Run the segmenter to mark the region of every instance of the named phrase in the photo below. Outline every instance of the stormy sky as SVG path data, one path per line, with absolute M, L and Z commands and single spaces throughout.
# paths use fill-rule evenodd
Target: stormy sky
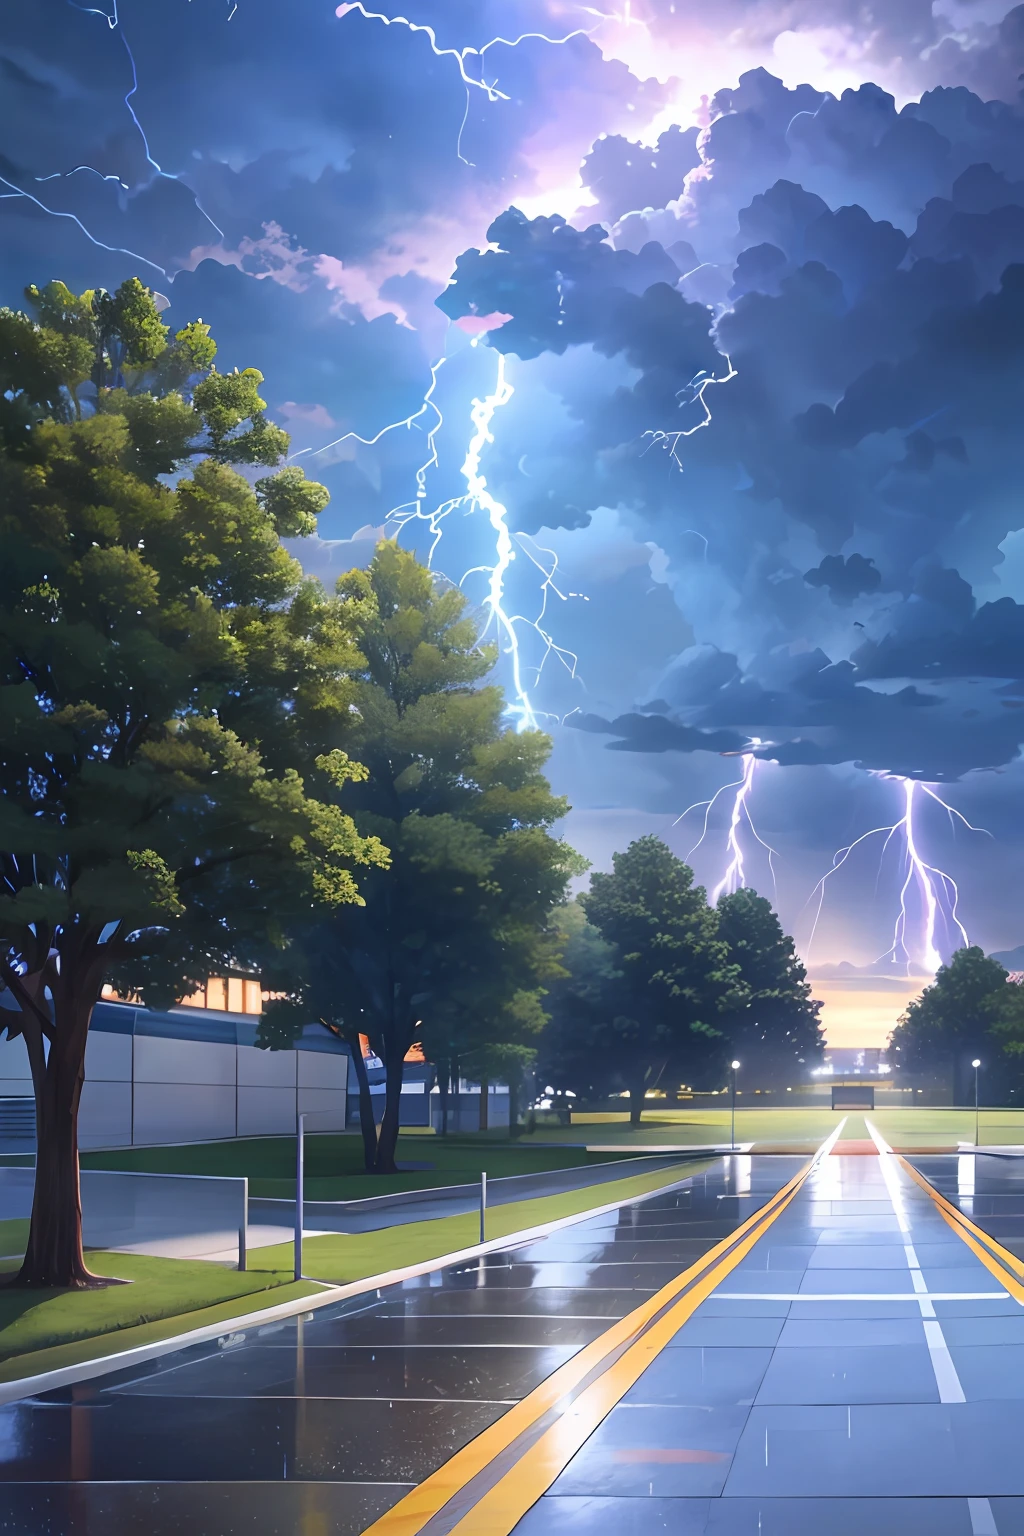
M 408 0 L 401 10 L 300 0 L 123 0 L 115 13 L 57 0 L 8 9 L 0 29 L 0 302 L 17 305 L 29 281 L 112 287 L 135 272 L 170 299 L 169 320 L 211 322 L 224 367 L 254 365 L 301 462 L 333 495 L 303 562 L 325 580 L 367 557 L 382 529 L 425 554 L 487 614 L 501 575 L 503 671 L 511 702 L 554 735 L 553 781 L 574 803 L 565 833 L 600 867 L 635 835 L 655 830 L 686 855 L 706 830 L 692 862 L 711 890 L 728 877 L 734 817 L 744 880 L 776 899 L 820 983 L 834 1041 L 877 1042 L 938 957 L 968 936 L 993 951 L 1024 944 L 1020 747 L 1024 735 L 1024 9 L 993 0 L 597 0 Z M 934 931 L 927 932 L 927 885 L 938 900 Z

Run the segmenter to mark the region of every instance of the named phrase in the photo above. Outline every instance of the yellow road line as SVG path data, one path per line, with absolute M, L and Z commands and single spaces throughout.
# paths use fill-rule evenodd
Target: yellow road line
M 434 1516 L 484 1470 L 591 1376 L 605 1368 L 531 1448 L 525 1462 L 519 1459 L 489 1492 L 450 1529 L 459 1533 L 510 1530 L 520 1516 L 508 1513 L 522 1502 L 510 1485 L 520 1482 L 531 1490 L 520 1514 L 544 1492 L 576 1450 L 694 1310 L 747 1253 L 799 1190 L 814 1163 L 809 1163 L 762 1207 L 694 1264 L 584 1348 L 369 1527 L 363 1536 L 416 1536 Z
M 947 1223 L 1018 1302 L 1024 1305 L 1024 1288 L 1019 1277 L 1024 1276 L 1024 1266 L 1021 1261 L 975 1224 L 923 1177 L 904 1157 L 899 1156 L 900 1163 L 915 1181 L 931 1198 Z

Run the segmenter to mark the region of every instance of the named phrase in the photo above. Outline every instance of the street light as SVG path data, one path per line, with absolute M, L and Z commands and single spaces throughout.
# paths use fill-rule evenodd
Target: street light
M 736 1146 L 735 1129 L 736 1093 L 736 1073 L 742 1064 L 737 1060 L 732 1060 L 731 1065 L 731 1146 L 734 1151 Z
M 980 1059 L 974 1058 L 971 1064 L 974 1069 L 975 1079 L 975 1141 L 976 1150 L 979 1143 L 979 1079 L 978 1074 L 981 1063 Z

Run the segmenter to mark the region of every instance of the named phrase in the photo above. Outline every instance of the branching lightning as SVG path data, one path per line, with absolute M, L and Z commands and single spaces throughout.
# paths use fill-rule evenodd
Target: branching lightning
M 753 752 L 742 753 L 743 773 L 740 779 L 724 785 L 708 800 L 695 803 L 687 808 L 676 820 L 675 826 L 694 810 L 704 809 L 705 813 L 701 836 L 685 856 L 688 863 L 707 837 L 711 812 L 717 801 L 730 790 L 736 791 L 733 797 L 726 839 L 727 862 L 721 879 L 711 892 L 710 901 L 714 906 L 722 895 L 730 894 L 747 885 L 744 854 L 740 836 L 744 822 L 756 841 L 766 852 L 774 886 L 776 879 L 774 859 L 780 855 L 758 833 L 752 819 L 749 801 L 759 760 Z M 751 747 L 761 746 L 760 738 L 751 738 Z
M 433 26 L 414 22 L 402 16 L 391 17 L 368 10 L 361 0 L 347 0 L 336 8 L 336 16 L 340 19 L 352 12 L 357 12 L 367 20 L 380 22 L 386 26 L 403 26 L 413 33 L 426 34 L 432 52 L 439 58 L 449 57 L 455 60 L 461 78 L 466 87 L 481 90 L 490 102 L 509 101 L 510 97 L 498 88 L 496 79 L 492 82 L 469 73 L 466 63 L 473 58 L 478 59 L 482 70 L 486 53 L 493 47 L 502 46 L 513 48 L 528 40 L 539 40 L 555 46 L 563 45 L 575 37 L 589 35 L 589 29 L 577 28 L 560 37 L 551 37 L 544 33 L 532 31 L 521 34 L 514 38 L 495 37 L 478 48 L 471 45 L 460 48 L 440 46 Z
M 181 179 L 164 170 L 151 153 L 148 137 L 136 112 L 133 101 L 139 87 L 136 62 L 120 21 L 117 0 L 112 0 L 112 10 L 80 5 L 74 0 L 68 0 L 68 4 L 85 15 L 99 17 L 106 21 L 109 31 L 117 32 L 128 59 L 132 83 L 124 98 L 124 103 L 141 140 L 145 158 L 155 177 L 177 182 Z M 71 212 L 50 207 L 37 196 L 0 174 L 0 184 L 10 190 L 0 194 L 0 200 L 23 197 L 49 216 L 69 220 L 75 224 L 92 244 L 98 248 L 130 257 L 166 277 L 171 276 L 165 267 L 128 248 L 109 244 L 93 234 L 77 215 Z M 90 165 L 82 164 L 74 167 L 66 173 L 56 172 L 33 179 L 40 184 L 86 172 L 106 181 L 115 181 L 121 191 L 130 192 L 128 184 L 118 175 L 105 175 Z M 220 238 L 224 238 L 223 232 L 192 193 L 194 205 Z M 228 18 L 234 15 L 235 5 Z
M 460 126 L 457 149 L 458 158 L 468 165 L 472 164 L 462 154 L 461 143 L 468 115 L 471 89 L 480 90 L 490 103 L 511 101 L 511 97 L 498 87 L 496 75 L 491 81 L 484 77 L 485 56 L 490 49 L 500 46 L 512 49 L 529 40 L 541 41 L 554 46 L 561 46 L 580 36 L 590 36 L 593 29 L 577 28 L 559 37 L 552 37 L 542 32 L 528 31 L 513 38 L 495 37 L 481 46 L 445 47 L 439 43 L 434 29 L 431 25 L 415 22 L 403 16 L 390 16 L 370 11 L 360 0 L 345 0 L 336 7 L 335 14 L 340 20 L 353 11 L 367 20 L 379 22 L 386 26 L 406 27 L 411 33 L 421 33 L 426 36 L 432 53 L 437 57 L 453 59 L 466 92 L 466 110 Z M 479 74 L 471 73 L 471 60 L 478 60 Z
M 487 579 L 487 629 L 494 625 L 511 660 L 515 702 L 509 709 L 521 730 L 538 728 L 539 718 L 529 691 L 536 688 L 549 657 L 556 656 L 572 678 L 576 678 L 577 654 L 558 644 L 545 625 L 550 598 L 566 601 L 573 597 L 588 601 L 584 594 L 564 591 L 557 583 L 558 559 L 556 552 L 538 544 L 531 536 L 508 529 L 507 508 L 492 495 L 480 465 L 485 448 L 494 442 L 492 427 L 494 416 L 511 398 L 515 390 L 507 377 L 505 356 L 499 352 L 495 388 L 482 399 L 473 399 L 470 412 L 472 431 L 461 470 L 467 491 L 430 508 L 427 499 L 427 477 L 439 464 L 437 437 L 445 421 L 436 397 L 438 375 L 448 358 L 442 357 L 430 367 L 430 382 L 418 407 L 404 418 L 389 423 L 369 437 L 350 431 L 318 448 L 300 450 L 291 458 L 315 457 L 350 441 L 372 448 L 397 429 L 422 430 L 425 417 L 432 422 L 426 433 L 426 454 L 415 472 L 415 499 L 392 508 L 385 517 L 385 526 L 398 538 L 412 523 L 426 523 L 430 538 L 427 563 L 432 565 L 449 516 L 458 511 L 470 514 L 484 512 L 496 537 L 494 565 L 474 566 L 465 572 L 458 583 L 461 587 L 472 574 L 484 574 Z M 505 580 L 517 553 L 522 553 L 541 575 L 539 610 L 535 619 L 505 610 Z M 527 664 L 520 650 L 518 627 L 532 628 L 542 647 L 539 661 Z M 527 684 L 526 669 L 533 671 L 533 681 Z M 471 344 L 474 348 L 484 337 L 476 336 Z
M 877 836 L 883 836 L 880 863 L 893 840 L 902 842 L 902 881 L 892 943 L 880 958 L 890 960 L 892 964 L 905 964 L 908 976 L 914 960 L 933 975 L 944 961 L 939 945 L 944 939 L 947 950 L 969 943 L 968 933 L 959 915 L 959 888 L 951 875 L 927 861 L 920 849 L 920 796 L 925 795 L 945 810 L 954 829 L 957 820 L 969 831 L 991 837 L 989 830 L 972 825 L 963 814 L 944 800 L 932 786 L 902 776 L 885 776 L 902 787 L 904 813 L 891 825 L 872 828 L 835 853 L 831 867 L 814 888 L 810 900 L 817 896 L 817 905 L 808 943 L 808 959 L 825 898 L 826 882 L 841 869 L 857 848 Z M 910 904 L 911 889 L 916 890 L 916 939 L 910 935 L 915 923 Z
M 416 499 L 408 516 L 421 515 L 423 503 L 427 496 L 426 479 L 429 472 L 438 465 L 436 442 L 437 434 L 444 424 L 443 415 L 435 399 L 438 375 L 448 358 L 443 356 L 430 366 L 430 383 L 423 396 L 420 405 L 406 417 L 387 424 L 371 437 L 364 437 L 352 430 L 315 449 L 302 449 L 289 457 L 293 460 L 308 455 L 316 457 L 349 442 L 355 442 L 368 447 L 376 446 L 385 436 L 399 429 L 413 430 L 418 428 L 422 418 L 432 414 L 433 422 L 426 435 L 427 456 L 415 472 Z M 388 516 L 393 519 L 407 508 L 395 508 Z
M 577 655 L 558 645 L 544 626 L 549 592 L 566 601 L 567 596 L 553 582 L 558 564 L 554 551 L 529 548 L 533 541 L 521 534 L 514 540 L 507 524 L 507 508 L 492 495 L 480 466 L 484 448 L 493 442 L 492 424 L 495 413 L 512 398 L 513 387 L 506 377 L 505 356 L 499 352 L 495 388 L 488 396 L 473 401 L 470 414 L 474 429 L 461 471 L 467 485 L 467 495 L 447 508 L 461 504 L 485 512 L 495 533 L 495 565 L 476 567 L 466 572 L 460 585 L 471 575 L 480 571 L 487 576 L 488 629 L 492 623 L 504 638 L 506 654 L 510 655 L 516 703 L 508 707 L 520 730 L 539 728 L 539 719 L 526 684 L 517 625 L 528 625 L 540 638 L 544 648 L 531 686 L 536 687 L 548 657 L 554 653 L 575 678 Z M 535 621 L 505 611 L 505 578 L 519 548 L 543 575 L 540 613 Z M 552 563 L 547 568 L 536 556 L 545 553 Z
M 711 386 L 728 383 L 738 375 L 729 356 L 724 354 L 728 371 L 720 376 L 702 370 L 682 389 L 675 394 L 679 410 L 698 402 L 704 413 L 702 419 L 688 428 L 671 431 L 652 429 L 643 433 L 642 438 L 648 441 L 648 448 L 660 447 L 667 452 L 681 471 L 683 467 L 679 452 L 681 442 L 711 424 L 713 416 L 704 392 Z

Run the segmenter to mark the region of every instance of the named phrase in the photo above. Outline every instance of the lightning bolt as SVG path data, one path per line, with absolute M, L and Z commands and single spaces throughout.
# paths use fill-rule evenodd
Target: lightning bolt
M 379 22 L 388 27 L 395 26 L 405 27 L 412 33 L 423 33 L 427 38 L 431 51 L 437 58 L 453 58 L 466 92 L 466 108 L 460 127 L 457 146 L 457 156 L 464 164 L 473 165 L 462 154 L 461 144 L 468 116 L 471 90 L 480 90 L 490 103 L 511 101 L 511 97 L 497 87 L 497 78 L 488 81 L 483 74 L 485 57 L 490 49 L 500 46 L 514 49 L 527 40 L 538 40 L 554 46 L 562 46 L 578 36 L 590 36 L 594 29 L 576 28 L 560 37 L 552 37 L 539 31 L 529 31 L 512 38 L 496 37 L 481 46 L 443 47 L 438 41 L 434 28 L 427 24 L 417 23 L 403 16 L 390 16 L 368 10 L 361 0 L 347 0 L 336 7 L 335 15 L 340 19 L 355 11 L 366 20 Z M 471 73 L 468 63 L 475 59 L 479 64 L 479 74 Z
M 766 851 L 774 887 L 777 891 L 774 859 L 780 855 L 758 833 L 752 819 L 749 801 L 759 760 L 751 751 L 741 754 L 743 769 L 742 777 L 719 788 L 709 800 L 694 803 L 676 818 L 676 826 L 695 810 L 704 809 L 705 813 L 701 836 L 685 856 L 687 863 L 704 842 L 708 832 L 711 812 L 717 801 L 730 790 L 734 790 L 726 839 L 727 862 L 721 879 L 711 892 L 710 903 L 714 907 L 723 894 L 730 894 L 747 885 L 743 847 L 740 838 L 744 821 L 757 843 Z M 750 745 L 754 747 L 761 745 L 760 738 L 751 738 Z
M 164 170 L 152 155 L 147 135 L 132 103 L 139 87 L 136 62 L 120 21 L 117 0 L 112 0 L 112 10 L 107 10 L 79 5 L 75 0 L 67 0 L 72 8 L 86 15 L 100 17 L 105 20 L 110 31 L 117 32 L 128 59 L 132 83 L 124 98 L 124 104 L 141 139 L 145 158 L 156 177 L 180 183 L 180 178 Z M 166 277 L 171 275 L 165 268 L 129 248 L 109 244 L 93 234 L 77 215 L 50 206 L 37 196 L 0 174 L 0 184 L 9 189 L 6 193 L 0 193 L 0 200 L 23 197 L 50 217 L 66 219 L 74 223 L 96 248 L 127 256 Z M 105 175 L 89 165 L 77 165 L 67 173 L 55 172 L 43 177 L 33 178 L 39 184 L 85 172 L 90 173 L 105 181 L 115 181 L 122 190 L 129 191 L 128 184 L 119 176 Z M 222 240 L 223 232 L 192 193 L 194 205 Z
M 461 470 L 467 491 L 429 508 L 427 486 L 428 474 L 439 467 L 437 436 L 445 421 L 436 397 L 439 372 L 448 359 L 443 356 L 430 367 L 430 381 L 419 406 L 405 417 L 387 424 L 370 437 L 350 431 L 316 449 L 301 449 L 290 458 L 316 457 L 350 440 L 371 448 L 396 430 L 422 430 L 425 418 L 432 422 L 426 434 L 426 454 L 415 472 L 416 497 L 389 510 L 383 522 L 397 538 L 415 522 L 426 523 L 430 541 L 426 564 L 432 566 L 449 517 L 457 511 L 486 514 L 496 539 L 494 564 L 472 567 L 461 576 L 460 587 L 474 574 L 486 575 L 487 632 L 493 624 L 502 638 L 504 652 L 511 657 L 515 704 L 509 707 L 519 730 L 538 728 L 539 716 L 531 698 L 549 659 L 554 655 L 575 680 L 578 659 L 575 653 L 557 643 L 545 625 L 550 599 L 566 602 L 575 597 L 587 602 L 586 594 L 564 591 L 557 582 L 558 560 L 556 552 L 537 543 L 531 536 L 508 529 L 507 508 L 492 495 L 480 465 L 485 448 L 494 442 L 492 427 L 494 416 L 515 393 L 507 377 L 505 356 L 499 353 L 495 388 L 482 399 L 473 399 L 470 412 L 472 431 Z M 535 619 L 505 610 L 505 580 L 517 553 L 521 553 L 540 572 L 540 607 Z M 539 662 L 527 664 L 520 648 L 519 625 L 532 629 L 542 646 Z M 471 346 L 476 347 L 486 335 L 474 336 Z M 527 685 L 526 671 L 534 673 Z
M 436 440 L 438 432 L 444 424 L 443 415 L 435 399 L 439 373 L 447 360 L 445 355 L 430 366 L 430 381 L 419 406 L 406 417 L 387 424 L 370 438 L 350 431 L 316 449 L 305 448 L 290 456 L 290 461 L 306 455 L 317 457 L 351 440 L 369 448 L 376 445 L 386 436 L 397 429 L 420 430 L 420 421 L 431 414 L 434 421 L 426 435 L 427 456 L 415 472 L 416 498 L 408 516 L 422 516 L 422 505 L 427 496 L 426 481 L 430 470 L 438 466 Z M 388 519 L 398 518 L 401 524 L 408 519 L 399 517 L 411 504 L 391 509 Z
M 484 398 L 473 400 L 470 414 L 473 430 L 461 472 L 468 486 L 466 496 L 459 501 L 486 513 L 495 535 L 495 561 L 492 567 L 476 567 L 466 572 L 460 585 L 471 575 L 480 571 L 487 575 L 487 630 L 493 624 L 504 638 L 506 654 L 510 655 L 516 703 L 508 707 L 520 731 L 539 728 L 539 720 L 526 686 L 517 625 L 527 623 L 540 637 L 545 647 L 532 684 L 535 688 L 549 656 L 555 653 L 575 678 L 577 656 L 557 644 L 543 626 L 550 591 L 565 601 L 567 596 L 553 583 L 558 561 L 553 551 L 537 549 L 551 558 L 551 568 L 543 566 L 522 535 L 514 541 L 507 524 L 507 508 L 492 495 L 480 465 L 485 447 L 494 442 L 492 426 L 495 413 L 509 402 L 515 390 L 506 377 L 505 355 L 499 352 L 495 389 Z M 517 545 L 543 574 L 541 612 L 536 620 L 527 620 L 521 615 L 507 613 L 505 606 L 505 578 L 517 554 Z
M 902 879 L 891 945 L 880 958 L 890 958 L 893 964 L 905 963 L 908 976 L 913 956 L 909 936 L 913 921 L 910 905 L 911 890 L 916 889 L 919 927 L 915 947 L 919 961 L 933 975 L 943 962 L 939 946 L 941 922 L 947 946 L 955 930 L 965 947 L 969 942 L 968 933 L 959 915 L 959 891 L 956 881 L 944 870 L 928 862 L 921 851 L 919 832 L 921 797 L 925 795 L 946 811 L 953 828 L 958 820 L 967 830 L 991 837 L 989 830 L 975 826 L 959 811 L 944 800 L 932 786 L 910 778 L 885 775 L 900 786 L 903 794 L 903 814 L 891 825 L 872 828 L 833 854 L 832 866 L 816 885 L 809 900 L 818 899 L 808 944 L 808 960 L 823 907 L 827 881 L 841 869 L 857 848 L 877 836 L 883 836 L 880 863 L 893 840 L 902 842 Z
M 702 370 L 682 389 L 676 392 L 678 409 L 682 410 L 693 404 L 699 404 L 703 412 L 702 419 L 689 428 L 670 431 L 652 429 L 642 433 L 642 440 L 648 440 L 645 452 L 654 447 L 660 447 L 667 452 L 681 471 L 683 466 L 679 453 L 680 443 L 710 425 L 713 419 L 710 405 L 705 397 L 708 387 L 729 383 L 738 374 L 728 354 L 723 354 L 728 371 L 720 376 Z

